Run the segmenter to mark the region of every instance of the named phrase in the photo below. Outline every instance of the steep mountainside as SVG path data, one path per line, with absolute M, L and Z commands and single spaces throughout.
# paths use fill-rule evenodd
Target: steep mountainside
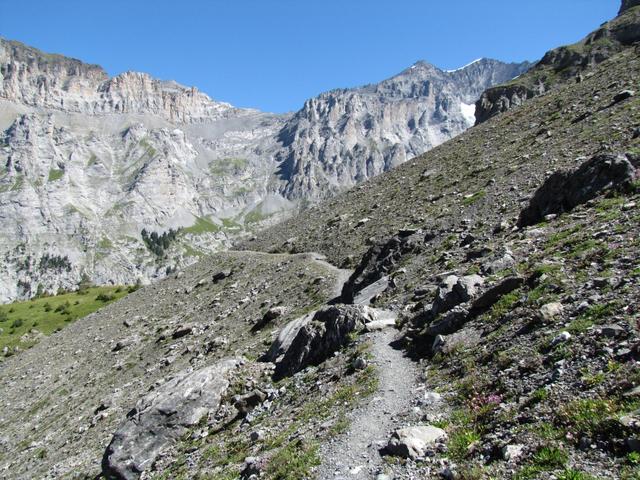
M 0 369 L 0 470 L 5 478 L 214 479 L 475 479 L 552 480 L 635 479 L 640 477 L 640 255 L 640 97 L 636 94 L 640 69 L 640 37 L 584 71 L 583 82 L 561 82 L 521 106 L 495 116 L 429 152 L 329 200 L 236 246 L 238 251 L 219 253 L 138 291 L 55 334 L 26 351 L 4 359 Z M 616 21 L 635 22 L 640 6 L 631 6 Z
M 480 59 L 456 71 L 446 72 L 424 62 L 419 62 L 394 77 L 377 84 L 355 89 L 331 91 L 307 101 L 302 109 L 289 120 L 280 133 L 279 138 L 284 148 L 278 155 L 282 162 L 279 173 L 286 181 L 283 191 L 288 198 L 322 198 L 393 168 L 459 134 L 475 123 L 474 102 L 487 87 L 509 80 L 523 73 L 531 66 L 527 63 L 517 64 L 505 64 L 494 60 Z
M 368 107 L 370 114 L 384 119 L 365 138 L 364 144 L 385 143 L 375 168 L 359 173 L 361 144 L 346 131 L 342 133 L 327 129 L 317 133 L 323 123 L 336 121 L 337 110 L 317 114 L 312 122 L 302 120 L 305 110 L 293 115 L 273 115 L 216 102 L 196 89 L 154 79 L 143 73 L 128 72 L 111 78 L 99 67 L 57 55 L 47 54 L 19 43 L 0 39 L 0 127 L 2 131 L 0 156 L 0 254 L 4 260 L 0 268 L 0 301 L 28 297 L 40 291 L 74 288 L 84 274 L 98 284 L 131 284 L 164 276 L 167 269 L 194 262 L 201 254 L 224 248 L 230 238 L 274 220 L 303 199 L 313 199 L 331 192 L 315 180 L 315 169 L 339 168 L 332 176 L 333 191 L 388 169 L 407 155 L 390 162 L 387 147 L 418 154 L 462 131 L 472 123 L 459 109 L 459 100 L 471 104 L 481 92 L 469 85 L 487 85 L 506 80 L 524 68 L 487 60 L 450 75 L 459 84 L 437 80 L 448 75 L 432 67 L 422 75 L 402 74 L 388 84 L 402 83 L 404 90 L 416 89 L 412 97 L 404 99 L 400 110 L 382 106 L 393 103 L 394 92 L 382 90 Z M 291 146 L 282 144 L 289 130 L 302 131 L 301 123 L 315 132 L 317 142 L 338 141 L 342 145 L 340 154 L 332 157 L 330 167 L 324 148 L 290 152 Z M 184 229 L 160 250 L 142 239 L 143 228 L 160 236 L 178 227 Z M 313 172 L 296 171 L 280 177 L 288 161 L 313 166 Z M 367 121 L 354 112 L 353 116 L 340 114 L 343 120 L 359 131 Z M 394 125 L 407 123 L 406 109 L 417 118 L 430 119 L 399 130 Z M 59 259 L 55 269 L 41 263 L 45 255 Z M 350 89 L 333 97 L 352 97 Z M 432 75 L 435 87 L 428 87 Z

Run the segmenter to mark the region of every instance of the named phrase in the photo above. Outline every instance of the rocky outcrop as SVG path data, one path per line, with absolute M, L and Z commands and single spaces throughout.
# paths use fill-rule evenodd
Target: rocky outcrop
M 509 110 L 514 107 L 520 105 L 530 98 L 537 96 L 544 87 L 540 86 L 537 91 L 521 85 L 514 84 L 512 85 L 505 85 L 492 88 L 485 91 L 475 105 L 476 124 L 482 123 L 494 116 Z
M 374 245 L 363 257 L 348 280 L 343 287 L 341 298 L 346 303 L 362 303 L 355 300 L 359 293 L 369 286 L 382 279 L 391 272 L 393 268 L 404 254 L 412 252 L 416 253 L 423 248 L 426 240 L 430 236 L 419 230 L 404 230 L 384 242 Z M 388 279 L 383 285 L 385 289 L 388 284 Z M 377 293 L 379 289 L 375 289 L 373 293 Z M 372 298 L 370 294 L 367 299 Z
M 561 47 L 548 51 L 538 63 L 520 78 L 508 84 L 490 88 L 482 94 L 481 98 L 476 103 L 476 124 L 482 123 L 490 118 L 520 105 L 526 100 L 542 94 L 568 81 L 582 80 L 582 74 L 640 39 L 640 10 L 632 9 L 639 4 L 634 0 L 623 0 L 619 15 L 616 19 L 606 23 L 576 44 Z
M 214 101 L 194 87 L 188 88 L 174 82 L 165 82 L 157 80 L 144 73 L 127 72 L 112 78 L 99 66 L 86 64 L 78 60 L 59 55 L 47 54 L 17 42 L 0 39 L 0 98 L 31 106 L 93 115 L 98 114 L 152 114 L 176 123 L 198 122 L 233 114 L 233 107 L 228 104 Z
M 141 399 L 115 433 L 105 452 L 102 463 L 102 474 L 109 479 L 133 480 L 139 478 L 140 474 L 151 467 L 162 450 L 185 433 L 187 428 L 197 424 L 203 417 L 216 412 L 229 384 L 229 376 L 239 363 L 238 360 L 227 360 L 193 372 L 187 372 L 180 374 Z
M 364 306 L 348 305 L 335 305 L 325 307 L 312 314 L 292 322 L 286 326 L 265 356 L 264 360 L 275 362 L 274 378 L 279 379 L 294 374 L 309 365 L 316 365 L 328 358 L 336 351 L 349 342 L 349 333 L 363 329 L 366 323 L 377 319 L 373 314 L 372 310 Z
M 639 175 L 636 167 L 623 155 L 600 154 L 584 162 L 575 171 L 560 171 L 551 175 L 535 193 L 528 205 L 520 214 L 518 222 L 519 227 L 530 226 L 543 220 L 546 215 L 567 212 L 595 197 L 602 192 L 611 189 L 628 187 Z
M 622 3 L 619 11 L 619 15 L 630 9 L 636 6 L 640 5 L 640 0 L 622 0 Z

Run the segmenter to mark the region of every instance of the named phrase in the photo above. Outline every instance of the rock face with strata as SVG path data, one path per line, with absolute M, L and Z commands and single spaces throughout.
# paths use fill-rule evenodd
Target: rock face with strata
M 229 376 L 233 370 L 239 364 L 237 360 L 227 360 L 193 372 L 186 372 L 178 375 L 140 400 L 114 435 L 104 455 L 102 463 L 104 476 L 109 479 L 132 480 L 139 478 L 140 474 L 151 467 L 162 450 L 185 433 L 187 428 L 196 425 L 202 418 L 217 411 L 223 396 L 229 385 Z
M 476 103 L 476 124 L 483 123 L 494 116 L 509 110 L 534 97 L 544 94 L 551 88 L 555 88 L 566 82 L 581 81 L 594 67 L 640 39 L 640 9 L 635 8 L 639 3 L 635 0 L 624 0 L 618 17 L 609 22 L 605 22 L 601 27 L 573 45 L 563 46 L 548 51 L 540 61 L 521 77 L 505 85 L 495 86 L 487 89 Z

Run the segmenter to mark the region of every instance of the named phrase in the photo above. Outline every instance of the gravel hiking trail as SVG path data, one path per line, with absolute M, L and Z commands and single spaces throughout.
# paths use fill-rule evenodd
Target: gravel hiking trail
M 397 331 L 394 327 L 367 334 L 372 343 L 370 351 L 372 357 L 370 361 L 376 368 L 379 380 L 378 391 L 360 406 L 349 413 L 351 423 L 348 431 L 321 447 L 322 464 L 318 468 L 315 473 L 317 479 L 352 480 L 376 478 L 377 474 L 381 473 L 384 463 L 379 450 L 386 445 L 391 431 L 396 428 L 405 426 L 402 419 L 405 414 L 411 410 L 412 403 L 415 398 L 419 375 L 418 366 L 404 355 L 403 351 L 396 349 L 392 346 Z

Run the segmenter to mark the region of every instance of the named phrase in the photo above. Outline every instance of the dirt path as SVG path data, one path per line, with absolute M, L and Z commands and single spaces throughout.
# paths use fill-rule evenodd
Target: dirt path
M 387 443 L 390 431 L 398 427 L 405 426 L 402 417 L 411 410 L 412 404 L 417 395 L 418 368 L 412 361 L 405 357 L 402 351 L 394 349 L 391 345 L 397 330 L 391 328 L 368 335 L 374 341 L 370 352 L 373 356 L 372 362 L 377 368 L 379 379 L 379 388 L 377 393 L 366 403 L 350 413 L 351 425 L 349 431 L 322 447 L 321 453 L 324 463 L 318 468 L 316 475 L 318 479 L 371 479 L 381 472 L 384 462 L 378 450 Z
M 333 293 L 333 297 L 337 297 L 341 295 L 343 286 L 347 281 L 353 272 L 347 269 L 341 269 L 337 267 L 326 261 L 326 257 L 322 254 L 314 252 L 311 252 L 306 255 L 310 255 L 315 262 L 323 266 L 336 273 L 335 286 Z

